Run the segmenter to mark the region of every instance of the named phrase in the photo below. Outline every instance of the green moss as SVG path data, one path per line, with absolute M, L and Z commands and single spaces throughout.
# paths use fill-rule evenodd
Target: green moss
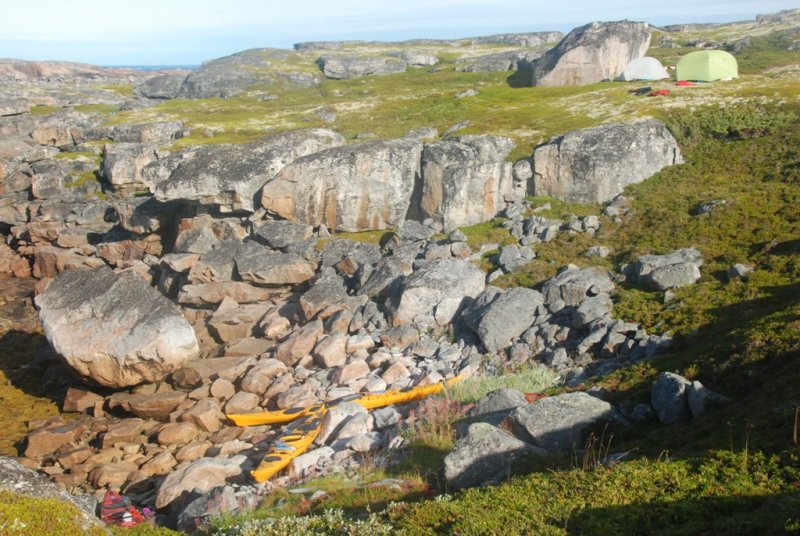
M 32 106 L 30 111 L 31 115 L 40 116 L 49 115 L 58 111 L 62 108 L 58 106 L 52 106 L 38 105 L 36 106 Z
M 85 104 L 83 105 L 79 105 L 74 107 L 75 111 L 86 113 L 90 113 L 107 114 L 119 111 L 119 106 L 111 104 Z
M 82 526 L 81 514 L 76 506 L 53 499 L 40 499 L 19 495 L 6 491 L 0 491 L 0 533 L 27 536 L 63 535 L 80 534 L 100 536 L 106 533 L 102 527 L 94 526 L 85 531 Z
M 87 184 L 91 182 L 99 182 L 98 171 L 87 171 L 81 173 L 76 176 L 69 176 L 70 180 L 65 182 L 64 186 L 67 188 L 76 188 Z
M 658 461 L 638 460 L 608 468 L 601 466 L 595 470 L 542 473 L 515 479 L 503 486 L 472 490 L 424 503 L 402 505 L 388 512 L 396 530 L 409 534 L 491 534 L 498 527 L 503 527 L 503 534 L 638 534 L 763 533 L 778 534 L 797 523 L 800 500 L 795 484 L 798 473 L 797 454 L 787 454 L 784 458 L 718 452 L 698 461 Z

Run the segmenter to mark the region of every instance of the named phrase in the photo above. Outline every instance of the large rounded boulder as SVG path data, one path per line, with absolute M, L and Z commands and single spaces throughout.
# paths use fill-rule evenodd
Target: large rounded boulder
M 146 382 L 158 381 L 179 368 L 189 359 L 198 355 L 199 349 L 195 332 L 177 307 L 133 272 L 116 273 L 106 267 L 94 270 L 68 270 L 59 275 L 36 300 L 44 332 L 51 345 L 77 374 L 88 381 L 111 388 L 120 388 Z

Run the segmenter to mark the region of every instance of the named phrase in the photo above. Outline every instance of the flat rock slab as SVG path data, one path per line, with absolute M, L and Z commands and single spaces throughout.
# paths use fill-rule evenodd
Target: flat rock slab
M 133 272 L 115 273 L 105 267 L 94 270 L 69 270 L 58 276 L 36 300 L 45 335 L 52 346 L 78 375 L 85 379 L 107 387 L 118 388 L 135 385 L 139 383 L 160 381 L 199 353 L 197 338 L 193 329 L 177 307 Z
M 523 428 L 534 444 L 543 448 L 552 454 L 570 452 L 572 448 L 583 448 L 583 435 L 587 428 L 599 422 L 612 420 L 614 411 L 609 403 L 582 392 L 574 392 L 541 399 L 529 405 L 520 407 L 513 411 L 509 417 L 515 429 Z
M 444 458 L 445 476 L 449 484 L 456 489 L 498 482 L 508 477 L 512 469 L 512 462 L 525 455 L 544 455 L 542 449 L 535 447 L 516 438 L 504 431 L 487 423 L 480 422 L 470 425 L 464 438 L 458 441 L 455 448 Z

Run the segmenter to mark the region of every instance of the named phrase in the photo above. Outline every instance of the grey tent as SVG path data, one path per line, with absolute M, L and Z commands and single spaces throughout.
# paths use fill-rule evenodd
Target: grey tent
M 671 77 L 661 63 L 656 58 L 650 57 L 641 57 L 632 61 L 628 64 L 620 75 L 619 79 L 623 81 L 644 80 L 658 80 Z

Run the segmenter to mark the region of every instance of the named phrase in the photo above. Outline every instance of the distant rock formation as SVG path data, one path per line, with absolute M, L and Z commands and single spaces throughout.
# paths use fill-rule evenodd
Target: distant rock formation
M 326 55 L 319 58 L 318 65 L 327 78 L 336 79 L 348 79 L 357 78 L 369 75 L 384 75 L 404 72 L 409 65 L 401 59 L 392 57 L 347 55 Z
M 650 31 L 648 23 L 623 21 L 621 22 L 596 22 L 574 29 L 556 46 L 539 59 L 530 64 L 531 86 L 572 86 L 583 85 L 616 78 L 631 61 L 644 55 L 650 44 Z

